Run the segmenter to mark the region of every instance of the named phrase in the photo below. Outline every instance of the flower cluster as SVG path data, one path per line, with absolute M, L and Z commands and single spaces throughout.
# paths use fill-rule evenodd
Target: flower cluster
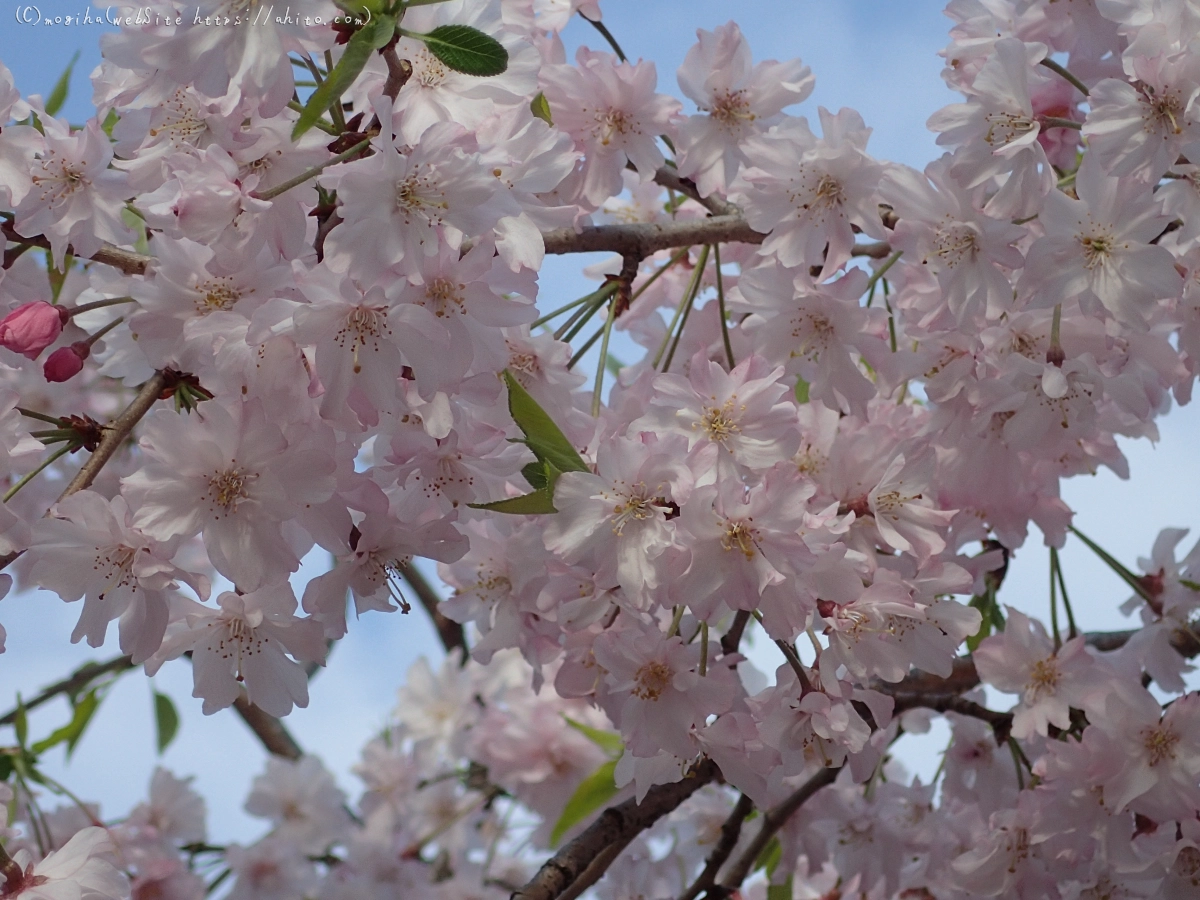
M 412 670 L 392 726 L 363 751 L 364 796 L 351 808 L 319 761 L 281 743 L 246 804 L 273 827 L 253 846 L 207 844 L 202 802 L 181 779 L 156 772 L 147 803 L 109 831 L 88 807 L 42 813 L 22 771 L 36 755 L 19 736 L 14 828 L 0 832 L 0 895 L 199 898 L 230 876 L 232 897 L 552 898 L 594 887 L 598 898 L 730 896 L 764 868 L 770 897 L 1191 897 L 1200 885 L 1200 696 L 1188 689 L 1200 601 L 1200 547 L 1177 561 L 1182 530 L 1165 530 L 1138 575 L 1083 537 L 1129 583 L 1140 629 L 1104 635 L 1078 633 L 1056 554 L 1075 528 L 1060 482 L 1105 467 L 1128 474 L 1116 436 L 1156 438 L 1155 417 L 1190 400 L 1200 353 L 1200 19 L 1182 2 L 953 1 L 944 79 L 963 97 L 928 120 L 946 154 L 920 171 L 873 157 L 868 126 L 854 109 L 794 115 L 815 84 L 802 61 L 757 61 L 735 23 L 700 32 L 677 75 L 684 103 L 661 91 L 653 62 L 625 60 L 593 0 L 465 0 L 360 4 L 377 18 L 349 25 L 326 0 L 248 29 L 171 26 L 181 0 L 152 0 L 155 19 L 103 37 L 93 119 L 76 128 L 18 92 L 0 64 L 0 200 L 6 253 L 0 275 L 0 474 L 11 487 L 0 506 L 0 549 L 18 581 L 82 603 L 73 639 L 102 647 L 114 620 L 120 650 L 149 673 L 188 653 L 202 709 L 281 717 L 308 703 L 307 678 L 360 616 L 427 606 L 451 655 L 444 667 Z M 1051 549 L 1051 627 L 997 599 L 1009 555 L 1025 546 L 1033 523 Z M 596 291 L 544 315 L 537 305 L 544 255 L 609 250 Z M 936 786 L 907 778 L 890 748 L 941 714 L 953 731 Z M 558 32 L 576 11 L 609 37 L 615 53 L 583 47 L 569 63 Z M 749 631 L 778 648 L 778 670 L 763 672 L 742 651 Z M 413 559 L 434 559 L 453 596 L 438 604 Z M 315 547 L 334 562 L 301 588 L 291 581 Z M 645 352 L 622 366 L 608 352 L 614 330 Z M 983 686 L 1017 697 L 1012 710 L 990 710 Z M 202 4 L 206 16 L 245 15 L 243 3 Z M 321 86 L 302 99 L 295 74 L 307 71 Z M 559 851 L 536 875 L 533 852 Z M 75 475 L 67 452 L 93 454 Z M 578 369 L 599 342 L 594 375 Z

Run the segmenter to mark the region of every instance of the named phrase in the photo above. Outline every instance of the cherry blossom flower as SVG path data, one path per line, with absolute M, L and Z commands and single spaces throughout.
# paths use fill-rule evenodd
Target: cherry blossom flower
M 543 66 L 540 85 L 550 105 L 556 126 L 570 134 L 585 154 L 581 194 L 594 208 L 622 190 L 621 174 L 627 162 L 632 163 L 643 181 L 649 181 L 666 160 L 655 142 L 660 134 L 672 135 L 681 106 L 666 95 L 655 93 L 656 69 L 653 62 L 619 63 L 612 54 L 592 51 L 582 46 L 576 54 L 576 66 Z
M 1162 232 L 1167 223 L 1154 201 L 1131 181 L 1105 175 L 1093 157 L 1086 158 L 1076 178 L 1077 200 L 1058 191 L 1047 198 L 1039 220 L 1048 236 L 1034 244 L 1028 255 L 1020 284 L 1021 291 L 1037 306 L 1048 306 L 1080 298 L 1099 303 L 1124 324 L 1138 327 L 1147 321 L 1153 301 L 1178 295 L 1182 284 L 1168 250 L 1148 243 Z
M 0 346 L 35 360 L 46 347 L 50 346 L 58 337 L 67 321 L 67 309 L 43 301 L 36 301 L 19 306 L 0 320 Z
M 121 900 L 129 895 L 128 879 L 112 862 L 114 847 L 105 829 L 100 827 L 87 827 L 77 832 L 59 849 L 51 852 L 38 862 L 31 861 L 28 851 L 18 850 L 11 859 L 21 873 L 18 883 L 5 883 L 5 897 L 21 897 L 27 900 L 58 900 L 65 896 L 77 896 L 91 900 Z
M 1017 610 L 1009 608 L 1004 633 L 984 639 L 973 654 L 981 679 L 999 690 L 1021 695 L 1014 715 L 1012 733 L 1017 739 L 1025 739 L 1035 733 L 1046 736 L 1049 724 L 1064 731 L 1071 726 L 1070 707 L 1082 709 L 1094 690 L 1094 680 L 1097 674 L 1081 636 L 1067 642 L 1058 651 L 1040 622 L 1030 619 Z
M 110 501 L 91 491 L 82 491 L 56 504 L 56 517 L 41 520 L 34 527 L 33 542 L 29 550 L 31 580 L 71 603 L 85 597 L 83 610 L 71 640 L 77 641 L 86 636 L 91 647 L 102 646 L 110 621 L 120 619 L 120 648 L 140 664 L 159 649 L 168 621 L 170 600 L 182 580 L 204 600 L 208 595 L 208 579 L 184 571 L 172 563 L 180 542 L 177 538 L 159 542 L 138 531 L 132 524 L 132 515 L 123 496 Z
M 122 492 L 133 509 L 133 526 L 159 540 L 204 533 L 205 547 L 215 567 L 245 590 L 256 589 L 273 575 L 295 571 L 300 558 L 283 536 L 281 523 L 304 508 L 328 499 L 333 490 L 333 460 L 323 450 L 289 442 L 280 428 L 268 420 L 258 400 L 228 408 L 212 402 L 188 416 L 162 410 L 148 417 L 141 445 L 152 462 L 123 481 Z
M 307 676 L 300 662 L 321 662 L 326 654 L 319 625 L 311 619 L 295 618 L 296 599 L 287 583 L 268 585 L 254 592 L 242 594 L 227 592 L 217 596 L 218 610 L 181 597 L 176 599 L 173 620 L 161 649 L 145 663 L 148 674 L 154 674 L 164 662 L 191 650 L 194 676 L 193 696 L 204 699 L 203 711 L 207 716 L 234 703 L 243 687 L 250 701 L 271 715 L 286 716 L 294 705 L 305 707 L 308 703 Z
M 835 115 L 821 107 L 822 139 L 815 139 L 805 124 L 781 129 L 755 144 L 747 153 L 750 164 L 731 185 L 730 198 L 744 207 L 748 224 L 767 235 L 762 251 L 774 254 L 784 266 L 820 266 L 823 281 L 849 260 L 854 240 L 854 227 L 881 240 L 884 236 L 874 195 L 883 167 L 864 152 L 870 133 L 858 112 L 844 108 Z
M 702 114 L 689 117 L 679 128 L 679 174 L 695 179 L 701 197 L 726 190 L 741 166 L 748 164 L 745 150 L 749 138 L 762 133 L 781 119 L 783 108 L 803 101 L 811 94 L 815 81 L 809 68 L 796 59 L 783 63 L 769 60 L 751 67 L 751 51 L 736 23 L 730 22 L 711 31 L 697 30 L 698 43 L 691 47 L 678 73 L 679 84 L 685 95 L 696 103 Z

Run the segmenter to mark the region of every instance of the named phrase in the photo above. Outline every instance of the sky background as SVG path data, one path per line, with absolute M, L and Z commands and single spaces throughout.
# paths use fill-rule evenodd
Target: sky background
M 725 0 L 606 0 L 604 20 L 630 56 L 657 62 L 660 90 L 679 95 L 674 75 L 699 28 L 712 29 L 735 15 L 758 59 L 800 57 L 817 75 L 814 95 L 792 111 L 815 119 L 818 106 L 856 108 L 874 130 L 869 149 L 878 157 L 921 167 L 940 154 L 924 124 L 932 112 L 957 98 L 941 82 L 938 50 L 945 45 L 949 23 L 935 0 L 752 0 L 738 4 Z M 322 757 L 352 797 L 360 786 L 350 771 L 363 744 L 385 724 L 406 670 L 421 654 L 440 658 L 440 645 L 419 609 L 409 616 L 368 614 L 333 651 L 330 666 L 311 681 L 311 704 L 285 721 L 303 747 Z M 1107 472 L 1065 483 L 1064 498 L 1077 512 L 1076 524 L 1129 565 L 1148 552 L 1159 528 L 1200 526 L 1200 474 L 1193 449 L 1200 444 L 1200 415 L 1186 407 L 1162 420 L 1160 444 L 1121 442 L 1131 462 L 1132 479 L 1124 483 Z M 179 775 L 192 775 L 210 805 L 210 839 L 252 841 L 264 828 L 240 809 L 252 778 L 262 770 L 266 754 L 231 710 L 205 718 L 192 698 L 190 665 L 183 661 L 165 665 L 154 684 L 172 697 L 184 718 L 179 736 L 160 761 Z M 47 754 L 46 770 L 85 798 L 98 801 L 106 819 L 125 814 L 143 795 L 156 760 L 150 683 L 139 673 L 130 673 L 117 683 L 68 764 L 58 749 Z M 86 661 L 115 655 L 115 644 L 98 650 L 67 643 L 79 610 L 48 594 L 7 597 L 0 605 L 0 620 L 8 630 L 8 652 L 0 656 L 0 712 L 21 692 L 27 697 Z M 63 115 L 77 123 L 91 115 L 89 73 L 99 63 L 98 26 L 20 26 L 9 9 L 0 9 L 0 56 L 23 93 L 48 92 L 77 48 L 81 53 Z M 1089 631 L 1130 627 L 1116 609 L 1129 594 L 1116 577 L 1075 541 L 1061 556 L 1077 619 Z M 1000 599 L 1043 618 L 1047 611 L 1048 557 L 1035 528 L 1027 545 L 1015 555 Z M 548 259 L 542 278 L 542 307 L 552 309 L 590 289 L 578 270 L 592 259 Z M 899 755 L 912 770 L 931 777 L 948 734 L 940 727 L 927 737 L 900 745 Z M 31 735 L 39 738 L 67 720 L 66 704 L 54 703 L 31 717 Z M 578 19 L 563 34 L 571 55 L 580 42 L 606 50 L 598 34 Z M 41 0 L 43 15 L 83 14 L 83 0 Z M 779 663 L 760 640 L 754 654 L 768 673 Z M 296 577 L 298 587 L 319 570 L 316 560 Z M 0 743 L 11 743 L 11 732 L 0 732 Z

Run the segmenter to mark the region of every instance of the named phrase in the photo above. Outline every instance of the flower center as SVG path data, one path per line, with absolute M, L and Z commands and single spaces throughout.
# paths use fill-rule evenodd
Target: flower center
M 426 296 L 436 317 L 444 317 L 455 314 L 463 314 L 464 294 L 465 284 L 455 282 L 447 278 L 437 278 L 429 283 L 426 292 Z
M 635 676 L 635 687 L 632 694 L 641 699 L 655 701 L 659 699 L 665 689 L 669 686 L 673 673 L 667 664 L 659 661 L 652 661 L 643 665 L 637 672 Z
M 1029 116 L 1004 112 L 986 114 L 984 119 L 988 126 L 984 139 L 990 146 L 1005 145 L 1037 129 L 1037 122 Z
M 53 154 L 50 159 L 45 159 L 40 161 L 43 174 L 31 176 L 31 180 L 33 184 L 42 188 L 41 200 L 50 199 L 50 206 L 55 207 L 64 203 L 76 192 L 91 186 L 91 181 L 87 176 L 83 167 L 71 164 Z
M 736 396 L 728 399 L 719 407 L 706 406 L 700 423 L 696 424 L 703 427 L 709 439 L 716 443 L 724 444 L 729 438 L 741 430 L 733 413 Z
M 1153 767 L 1165 760 L 1173 760 L 1175 756 L 1175 748 L 1181 738 L 1167 724 L 1161 724 L 1155 728 L 1143 730 L 1142 735 L 1143 744 L 1149 759 L 1149 765 Z
M 1148 132 L 1167 132 L 1179 135 L 1183 131 L 1181 122 L 1185 111 L 1185 104 L 1178 92 L 1168 89 L 1156 94 L 1151 86 L 1146 85 L 1143 89 L 1145 94 L 1143 102 L 1148 108 L 1144 117 L 1144 130 Z
M 755 120 L 757 116 L 750 111 L 750 105 L 744 90 L 727 91 L 727 92 L 715 98 L 709 115 L 729 132 L 741 131 L 744 125 Z
M 724 550 L 729 551 L 737 549 L 750 561 L 756 555 L 756 546 L 757 532 L 753 527 L 742 521 L 737 522 L 728 522 L 724 533 L 721 538 L 721 544 Z
M 1077 238 L 1083 249 L 1085 261 L 1084 266 L 1089 270 L 1105 263 L 1115 248 L 1115 240 L 1111 234 L 1098 233 L 1089 235 L 1078 235 Z
M 613 523 L 613 533 L 618 537 L 622 536 L 624 528 L 629 521 L 641 521 L 651 517 L 660 511 L 660 498 L 650 495 L 644 484 L 638 484 L 633 492 L 623 495 L 621 502 L 615 504 L 612 511 Z
M 418 83 L 426 87 L 436 87 L 441 85 L 446 79 L 449 73 L 448 68 L 439 60 L 423 47 L 412 61 L 413 67 L 413 76 Z
M 596 124 L 593 128 L 593 135 L 599 139 L 601 144 L 606 146 L 615 138 L 632 132 L 636 133 L 641 132 L 634 120 L 623 110 L 610 107 L 602 111 L 596 111 L 595 116 Z
M 374 351 L 378 352 L 377 339 L 382 335 L 390 335 L 390 329 L 387 325 L 387 308 L 378 307 L 356 306 L 347 315 L 340 330 L 334 335 L 334 341 L 339 347 L 345 349 L 348 340 L 353 362 L 353 370 L 355 374 L 361 373 L 362 368 L 359 358 L 359 351 L 370 342 Z
M 1054 693 L 1060 679 L 1060 675 L 1056 660 L 1053 656 L 1038 661 L 1033 665 L 1030 674 L 1027 689 L 1034 699 L 1040 696 Z
M 210 479 L 208 494 L 212 502 L 227 513 L 235 512 L 239 504 L 249 496 L 246 488 L 249 482 L 253 481 L 258 475 L 247 473 L 239 467 L 232 467 L 222 472 L 215 473 Z
M 202 316 L 217 311 L 230 311 L 243 294 L 234 285 L 232 278 L 226 276 L 223 276 L 208 280 L 197 286 L 197 295 L 195 299 L 195 305 L 197 310 Z
M 963 262 L 974 259 L 978 251 L 977 235 L 973 229 L 966 225 L 958 224 L 949 228 L 938 227 L 934 238 L 932 255 L 937 257 L 949 268 L 953 268 Z
M 412 172 L 396 185 L 394 194 L 398 212 L 404 216 L 406 224 L 410 224 L 412 215 L 418 216 L 433 224 L 441 224 L 441 211 L 448 210 L 444 195 L 436 186 L 433 180 L 426 175 L 422 175 L 418 169 Z

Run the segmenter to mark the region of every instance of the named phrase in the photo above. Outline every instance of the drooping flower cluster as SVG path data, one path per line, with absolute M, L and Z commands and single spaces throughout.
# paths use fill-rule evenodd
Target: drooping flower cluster
M 1188 688 L 1200 601 L 1200 550 L 1175 560 L 1183 532 L 1167 528 L 1137 575 L 1106 555 L 1132 589 L 1139 630 L 1096 636 L 1058 627 L 1062 574 L 1052 554 L 1051 627 L 998 599 L 1006 564 L 1035 524 L 1055 551 L 1074 528 L 1060 480 L 1106 467 L 1128 474 L 1116 437 L 1157 437 L 1155 417 L 1190 399 L 1200 357 L 1200 17 L 1179 2 L 953 2 L 945 81 L 963 96 L 928 121 L 946 154 L 921 171 L 874 158 L 867 123 L 852 109 L 796 115 L 815 83 L 802 61 L 757 61 L 735 23 L 699 33 L 677 76 L 694 113 L 660 88 L 654 63 L 583 46 L 570 63 L 557 33 L 576 11 L 604 29 L 596 0 L 483 0 L 361 5 L 370 23 L 320 0 L 278 19 L 253 3 L 204 3 L 203 18 L 255 19 L 251 28 L 174 25 L 180 0 L 153 0 L 148 20 L 106 36 L 93 84 L 98 113 L 80 128 L 23 99 L 0 64 L 1 353 L 0 549 L 19 581 L 82 603 L 73 639 L 102 647 L 115 620 L 119 649 L 149 673 L 187 653 L 204 714 L 235 705 L 279 717 L 308 702 L 307 678 L 360 616 L 429 606 L 452 658 L 411 671 L 394 724 L 363 751 L 364 796 L 351 808 L 320 761 L 280 747 L 246 803 L 272 830 L 251 847 L 207 845 L 200 798 L 168 772 L 155 773 L 148 802 L 106 833 L 90 808 L 43 813 L 28 788 L 26 739 L 0 762 L 19 776 L 13 828 L 0 832 L 0 895 L 200 898 L 226 876 L 199 875 L 205 854 L 224 863 L 235 897 L 503 897 L 522 887 L 537 853 L 581 833 L 603 803 L 654 797 L 657 822 L 591 850 L 609 867 L 597 897 L 731 895 L 763 865 L 774 895 L 891 897 L 1193 897 L 1200 884 L 1200 699 Z M 595 292 L 551 312 L 538 278 L 545 254 L 611 250 Z M 907 779 L 890 747 L 940 714 L 953 730 L 937 786 Z M 419 579 L 414 558 L 433 559 L 453 595 L 439 605 Z M 763 671 L 742 652 L 747 631 L 779 650 L 776 671 Z M 617 330 L 646 352 L 625 366 L 607 352 Z M 291 580 L 316 549 L 333 564 L 302 587 Z M 71 687 L 79 729 L 99 698 Z M 981 684 L 1017 698 L 1011 711 L 989 709 Z M 310 97 L 297 92 L 297 71 L 322 82 Z M 77 476 L 67 451 L 93 454 Z

